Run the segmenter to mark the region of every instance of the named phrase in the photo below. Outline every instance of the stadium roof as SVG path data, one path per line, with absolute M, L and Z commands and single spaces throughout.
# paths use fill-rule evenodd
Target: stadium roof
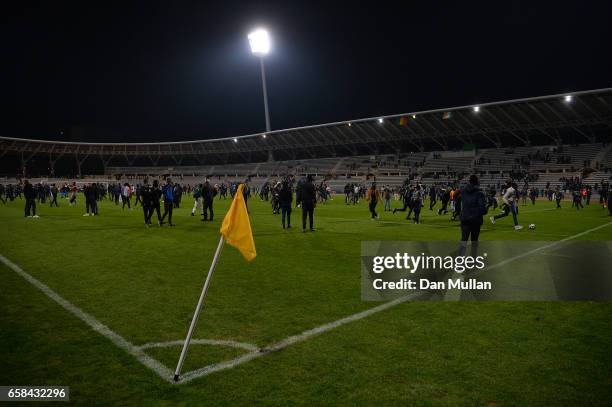
M 0 137 L 0 158 L 8 153 L 19 153 L 25 163 L 34 155 L 48 155 L 51 161 L 65 155 L 78 157 L 99 156 L 105 164 L 113 158 L 124 157 L 130 166 L 136 157 L 147 157 L 155 166 L 161 157 L 171 157 L 179 165 L 186 156 L 198 163 L 216 163 L 264 161 L 273 157 L 277 159 L 297 159 L 365 154 L 406 153 L 414 151 L 461 149 L 467 145 L 481 148 L 511 145 L 528 145 L 591 142 L 604 139 L 609 141 L 612 122 L 612 88 L 606 88 L 545 96 L 398 114 L 272 131 L 235 137 L 176 142 L 132 143 L 93 143 L 37 140 Z

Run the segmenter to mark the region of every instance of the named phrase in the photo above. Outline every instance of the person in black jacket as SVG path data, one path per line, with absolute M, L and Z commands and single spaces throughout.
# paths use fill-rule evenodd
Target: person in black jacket
M 160 200 L 162 195 L 162 191 L 160 189 L 158 180 L 154 180 L 153 183 L 151 194 L 150 206 L 148 215 L 147 224 L 151 225 L 151 219 L 154 212 L 156 212 L 158 220 L 158 226 L 162 227 L 161 226 L 162 219 L 160 209 Z
M 99 199 L 99 188 L 97 184 L 93 182 L 90 186 L 89 196 L 91 212 L 91 216 L 97 216 L 98 214 L 98 207 L 97 203 Z
M 144 221 L 145 226 L 148 227 L 150 226 L 150 216 L 152 215 L 153 203 L 153 190 L 146 177 L 143 184 L 140 188 L 140 197 L 141 205 L 143 209 Z
M 51 198 L 50 207 L 51 207 L 55 204 L 56 207 L 58 207 L 57 197 L 59 193 L 59 191 L 56 185 L 57 184 L 52 184 L 52 186 L 50 189 L 50 194 Z
M 486 198 L 484 194 L 479 187 L 479 181 L 477 175 L 471 175 L 467 186 L 462 190 L 462 204 L 460 217 L 461 223 L 461 241 L 466 242 L 470 236 L 472 242 L 478 241 L 480 230 L 483 223 L 483 216 L 487 213 Z
M 438 211 L 438 215 L 441 215 L 442 213 L 446 214 L 447 212 L 447 207 L 450 200 L 450 187 L 446 187 L 441 190 L 441 200 L 442 206 Z
M 291 185 L 288 180 L 283 180 L 279 193 L 278 200 L 279 198 L 279 205 L 281 210 L 282 216 L 281 215 L 283 229 L 287 228 L 291 228 L 291 207 L 293 199 L 293 194 Z M 286 219 L 287 223 L 284 223 Z
M 98 214 L 97 208 L 98 190 L 97 184 L 93 183 L 94 184 L 89 184 L 84 187 L 84 192 L 86 204 L 86 213 L 82 216 L 94 216 Z
M 25 207 L 25 217 L 29 217 L 38 218 L 36 214 L 36 193 L 32 185 L 28 180 L 25 180 L 23 190 L 24 196 L 26 200 Z M 32 213 L 32 216 L 29 214 Z
M 204 184 L 202 189 L 203 207 L 203 217 L 202 221 L 213 221 L 213 214 L 214 216 L 213 208 L 214 196 L 217 194 L 213 187 L 207 179 Z
M 309 219 L 309 223 L 310 231 L 314 233 L 314 209 L 316 205 L 316 190 L 313 183 L 313 179 L 312 175 L 308 175 L 305 182 L 302 183 L 299 188 L 299 199 L 298 204 L 301 204 L 302 210 L 302 231 L 306 233 L 306 221 L 307 215 Z

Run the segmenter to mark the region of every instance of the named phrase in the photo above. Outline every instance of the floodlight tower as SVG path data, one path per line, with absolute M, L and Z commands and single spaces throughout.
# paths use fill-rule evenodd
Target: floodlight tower
M 266 81 L 263 57 L 269 53 L 270 49 L 270 39 L 267 31 L 263 29 L 257 29 L 248 35 L 248 37 L 252 53 L 260 58 L 261 71 L 263 91 L 266 125 L 266 132 L 270 132 L 271 128 L 270 123 L 267 96 Z

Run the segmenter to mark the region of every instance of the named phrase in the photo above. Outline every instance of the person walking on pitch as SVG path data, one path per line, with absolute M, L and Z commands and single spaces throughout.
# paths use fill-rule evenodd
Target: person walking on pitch
M 168 216 L 168 223 L 170 227 L 175 226 L 172 222 L 172 215 L 174 203 L 174 187 L 170 178 L 167 178 L 167 182 L 165 186 L 164 186 L 162 190 L 162 194 L 164 199 L 164 212 L 159 222 L 160 227 L 164 223 L 164 219 Z
M 381 197 L 380 192 L 376 187 L 376 183 L 373 182 L 371 187 L 368 191 L 366 200 L 369 202 L 369 210 L 371 214 L 371 220 L 378 220 L 378 215 L 376 212 L 376 206 L 379 201 Z

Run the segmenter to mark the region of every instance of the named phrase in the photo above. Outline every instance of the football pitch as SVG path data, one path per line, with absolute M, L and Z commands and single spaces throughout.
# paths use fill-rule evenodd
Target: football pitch
M 224 248 L 183 369 L 184 381 L 173 385 L 171 378 L 207 272 L 219 239 L 219 227 L 231 200 L 215 200 L 215 221 L 206 223 L 190 215 L 193 201 L 186 196 L 172 218 L 177 227 L 144 227 L 142 209 L 124 210 L 107 200 L 100 202 L 98 217 L 84 217 L 84 197 L 72 208 L 63 198 L 58 209 L 38 204 L 39 219 L 23 218 L 23 200 L 0 205 L 0 385 L 70 385 L 71 401 L 94 404 L 191 405 L 314 404 L 391 405 L 609 405 L 612 395 L 612 306 L 610 302 L 362 302 L 360 292 L 360 242 L 371 240 L 459 240 L 459 224 L 424 207 L 420 226 L 405 220 L 405 213 L 390 214 L 378 206 L 380 221 L 371 221 L 366 202 L 347 206 L 340 194 L 332 201 L 316 206 L 314 233 L 301 233 L 301 209 L 293 209 L 292 228 L 283 232 L 279 215 L 273 215 L 270 204 L 254 197 L 248 201 L 258 257 L 249 264 L 230 245 Z M 492 224 L 485 218 L 480 240 L 612 240 L 612 217 L 596 202 L 577 212 L 568 201 L 557 211 L 554 203 L 540 198 L 535 205 L 520 206 L 519 221 L 526 228 L 514 232 L 511 216 Z

